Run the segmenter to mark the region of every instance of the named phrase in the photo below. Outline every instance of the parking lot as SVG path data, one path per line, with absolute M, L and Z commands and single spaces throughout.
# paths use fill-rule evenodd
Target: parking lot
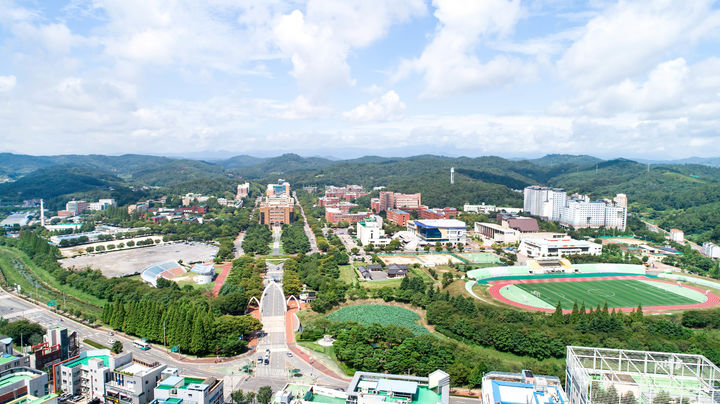
M 59 261 L 63 267 L 80 269 L 88 267 L 101 270 L 106 277 L 115 277 L 129 275 L 138 273 L 147 267 L 153 264 L 171 260 L 181 261 L 186 264 L 211 261 L 219 250 L 217 246 L 196 242 L 176 242 L 147 247 L 102 253 L 63 259 Z

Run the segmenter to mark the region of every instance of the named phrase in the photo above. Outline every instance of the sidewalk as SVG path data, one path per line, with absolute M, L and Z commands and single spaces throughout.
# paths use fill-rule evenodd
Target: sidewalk
M 227 262 L 216 266 L 216 268 L 222 269 L 222 272 L 218 276 L 215 283 L 214 287 L 212 291 L 212 296 L 217 297 L 230 271 L 232 266 L 232 262 Z
M 346 376 L 338 374 L 320 362 L 315 360 L 309 355 L 298 348 L 295 338 L 295 318 L 296 318 L 295 314 L 298 310 L 297 303 L 293 301 L 288 305 L 288 309 L 286 313 L 286 336 L 287 344 L 291 352 L 317 370 L 329 377 L 343 381 L 348 381 L 351 379 Z

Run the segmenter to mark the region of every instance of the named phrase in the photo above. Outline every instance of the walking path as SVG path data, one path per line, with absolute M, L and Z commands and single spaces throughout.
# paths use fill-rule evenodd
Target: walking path
M 212 291 L 212 295 L 216 297 L 218 296 L 219 292 L 223 285 L 232 267 L 232 263 L 227 262 L 217 266 L 223 271 L 217 276 L 216 282 Z

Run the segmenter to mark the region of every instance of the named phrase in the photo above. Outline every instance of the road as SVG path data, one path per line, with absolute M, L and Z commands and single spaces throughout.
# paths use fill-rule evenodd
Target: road
M 280 255 L 280 245 L 281 241 L 280 240 L 282 232 L 282 228 L 279 226 L 273 226 L 272 230 L 273 236 L 273 242 L 272 255 L 276 256 Z
M 295 192 L 292 193 L 296 203 L 300 208 L 304 223 L 304 231 L 310 242 L 310 250 L 309 254 L 315 253 L 320 251 L 317 246 L 317 242 L 314 234 L 310 228 L 303 208 L 298 199 Z

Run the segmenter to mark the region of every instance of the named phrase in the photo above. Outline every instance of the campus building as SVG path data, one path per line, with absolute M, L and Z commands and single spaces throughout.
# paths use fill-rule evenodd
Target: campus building
M 279 179 L 276 184 L 268 184 L 266 191 L 266 196 L 270 197 L 274 196 L 279 197 L 291 197 L 290 188 L 290 184 L 282 179 Z
M 394 209 L 396 210 L 387 210 L 386 215 L 387 220 L 394 224 L 398 226 L 406 226 L 411 217 L 409 213 L 402 210 Z
M 52 393 L 48 381 L 48 375 L 42 371 L 23 366 L 18 367 L 14 367 L 0 371 L 0 404 L 57 404 L 57 395 Z
M 487 205 L 483 203 L 479 205 L 464 204 L 463 211 L 469 213 L 479 213 L 488 214 L 494 212 L 521 213 L 524 210 L 522 208 L 506 207 L 500 207 L 493 205 Z
M 418 217 L 421 219 L 449 219 L 456 218 L 458 213 L 456 208 L 449 207 L 432 209 L 422 206 L 418 211 Z
M 363 187 L 358 185 L 347 185 L 344 187 L 326 186 L 325 191 L 325 197 L 332 197 L 345 200 L 350 201 L 359 197 L 364 196 L 370 194 L 364 191 Z
M 72 201 L 67 201 L 65 211 L 72 213 L 72 216 L 78 215 L 83 212 L 87 210 L 88 210 L 88 204 L 87 202 L 83 200 L 79 200 L 79 201 L 74 200 Z
M 247 181 L 245 183 L 237 185 L 235 200 L 240 200 L 248 196 L 249 194 L 250 185 Z
M 26 367 L 30 366 L 30 360 L 29 356 L 18 356 L 14 355 L 13 346 L 13 342 L 12 338 L 8 337 L 3 337 L 0 341 L 0 350 L 2 351 L 0 357 L 0 371 L 4 371 L 13 368 L 22 367 Z
M 178 370 L 174 368 L 167 368 L 162 373 L 161 379 L 157 384 L 154 390 L 154 400 L 150 403 L 155 404 L 219 404 L 223 403 L 223 392 L 224 384 L 223 380 L 219 380 L 212 377 L 207 378 L 184 376 L 180 376 Z
M 88 210 L 94 211 L 98 211 L 105 210 L 110 207 L 113 206 L 117 206 L 116 200 L 112 199 L 100 199 L 96 202 L 90 202 L 87 206 Z
M 357 223 L 357 229 L 356 234 L 359 241 L 365 246 L 372 244 L 376 246 L 379 245 L 385 245 L 389 244 L 390 240 L 389 238 L 385 237 L 385 232 L 382 228 L 383 224 L 381 217 L 374 215 L 358 222 Z
M 436 242 L 458 244 L 464 244 L 466 240 L 466 223 L 455 219 L 436 219 L 434 220 L 412 220 L 408 222 L 407 228 L 409 232 L 419 240 L 420 244 L 435 244 Z
M 558 234 L 551 237 L 543 238 L 529 238 L 523 239 L 519 246 L 518 251 L 523 254 L 529 257 L 558 257 L 566 255 L 584 254 L 599 255 L 602 253 L 602 245 L 582 240 L 575 240 L 566 235 Z
M 514 229 L 493 223 L 476 222 L 474 225 L 474 231 L 493 243 L 504 243 L 509 244 L 518 242 L 520 239 L 520 232 Z
M 406 194 L 391 192 L 380 192 L 379 198 L 373 198 L 371 201 L 371 209 L 376 213 L 394 209 L 413 210 L 421 208 L 421 193 L 413 194 Z
M 294 221 L 294 201 L 292 197 L 286 196 L 276 196 L 272 197 L 266 197 L 264 201 L 260 203 L 258 210 L 260 216 L 259 223 L 265 225 L 278 225 L 289 224 Z
M 538 186 L 529 186 L 524 189 L 524 211 L 547 220 L 557 221 L 563 224 L 577 228 L 589 227 L 593 228 L 604 227 L 625 230 L 627 223 L 627 195 L 619 194 L 612 200 L 607 199 L 592 201 L 586 195 L 573 195 L 569 198 L 563 189 Z
M 344 212 L 337 208 L 325 208 L 325 218 L 326 222 L 330 223 L 335 224 L 342 222 L 346 222 L 350 224 L 354 224 L 371 216 L 371 212 L 362 212 L 354 213 Z
M 529 217 L 519 216 L 514 214 L 502 213 L 498 213 L 496 216 L 496 220 L 504 227 L 516 230 L 521 233 L 532 233 L 539 232 L 540 229 L 538 224 L 537 219 Z
M 519 373 L 489 372 L 483 376 L 481 388 L 482 394 L 481 400 L 482 404 L 516 403 L 531 404 L 569 404 L 568 398 L 562 387 L 560 379 L 556 377 L 535 375 L 529 370 L 523 370 Z

